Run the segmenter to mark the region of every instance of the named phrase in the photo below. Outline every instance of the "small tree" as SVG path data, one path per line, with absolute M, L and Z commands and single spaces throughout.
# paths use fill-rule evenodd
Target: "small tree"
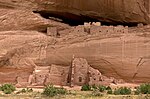
M 3 85 L 2 85 L 0 89 L 2 90 L 0 91 L 2 91 L 6 94 L 10 94 L 16 90 L 16 88 L 11 84 L 5 84 Z

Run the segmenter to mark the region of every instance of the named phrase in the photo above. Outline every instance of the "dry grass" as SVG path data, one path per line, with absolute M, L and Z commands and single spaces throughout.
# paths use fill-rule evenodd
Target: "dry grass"
M 89 92 L 79 91 L 71 91 L 71 94 L 65 95 L 59 95 L 52 98 L 51 97 L 47 97 L 42 95 L 41 92 L 33 91 L 35 92 L 29 93 L 18 94 L 4 95 L 0 94 L 0 99 L 150 99 L 150 95 L 106 95 L 106 94 L 102 96 L 94 96 L 90 94 L 93 92 L 87 91 Z

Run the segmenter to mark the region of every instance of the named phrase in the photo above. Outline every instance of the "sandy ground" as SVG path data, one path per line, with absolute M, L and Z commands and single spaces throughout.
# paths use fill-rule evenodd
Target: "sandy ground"
M 33 88 L 32 87 L 33 91 L 32 93 L 15 94 L 8 95 L 4 95 L 0 94 L 0 99 L 150 99 L 150 95 L 109 95 L 105 94 L 102 96 L 93 96 L 91 95 L 92 91 L 84 92 L 86 91 L 79 91 L 81 90 L 81 86 L 67 87 L 69 86 L 62 86 L 68 90 L 70 90 L 71 94 L 58 96 L 52 97 L 46 97 L 41 94 L 43 91 L 43 86 L 37 86 Z M 133 88 L 139 85 L 135 84 L 126 83 L 126 84 L 110 85 L 110 86 L 114 88 L 119 87 L 126 87 L 124 86 L 128 87 Z M 16 92 L 23 89 L 24 88 L 16 88 L 17 90 Z M 63 87 L 61 86 L 54 86 L 57 87 Z
M 135 88 L 135 87 L 139 86 L 139 84 L 125 83 L 121 84 L 110 84 L 110 87 L 114 88 L 123 87 Z M 53 85 L 56 87 L 62 87 L 68 90 L 73 90 L 80 91 L 81 90 L 81 86 L 75 86 L 71 87 L 67 86 L 63 86 Z M 35 87 L 32 86 L 28 86 L 28 88 L 32 88 L 34 91 L 38 92 L 42 92 L 44 87 L 45 86 L 33 86 Z M 22 88 L 17 88 L 17 90 L 20 90 L 24 88 Z

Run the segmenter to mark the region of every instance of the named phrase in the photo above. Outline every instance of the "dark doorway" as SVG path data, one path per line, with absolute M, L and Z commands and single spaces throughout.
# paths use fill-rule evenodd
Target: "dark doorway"
M 79 77 L 79 82 L 82 82 L 82 77 Z

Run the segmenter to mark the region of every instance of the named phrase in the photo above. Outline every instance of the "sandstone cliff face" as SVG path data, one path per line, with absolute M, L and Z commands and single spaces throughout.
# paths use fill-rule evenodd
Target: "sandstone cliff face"
M 48 0 L 43 4 L 42 5 L 39 1 L 40 7 L 39 12 L 40 10 L 44 12 L 44 11 L 50 14 L 50 15 L 59 16 L 65 19 L 67 19 L 69 18 L 73 20 L 77 20 L 82 21 L 87 18 L 86 22 L 87 21 L 90 19 L 94 19 L 98 20 L 102 22 L 117 23 L 125 24 L 128 23 L 149 23 L 148 11 L 144 5 L 144 1 L 147 1 L 145 0 L 87 0 L 89 1 L 83 0 Z M 44 2 L 44 0 L 42 1 Z
M 26 80 L 27 80 L 29 76 L 33 71 L 34 67 L 36 66 L 34 62 L 38 59 L 44 59 L 45 57 L 44 55 L 46 54 L 45 50 L 47 45 L 47 41 L 50 44 L 54 44 L 52 43 L 56 41 L 54 40 L 53 42 L 53 39 L 48 37 L 44 34 L 46 31 L 47 27 L 57 27 L 60 29 L 64 29 L 69 27 L 70 26 L 61 23 L 55 22 L 56 21 L 46 19 L 42 17 L 38 14 L 33 13 L 31 9 L 34 7 L 33 3 L 25 0 L 4 0 L 6 1 L 1 0 L 0 3 L 0 79 L 1 77 L 0 83 L 4 83 L 9 82 L 7 83 L 12 83 L 16 82 L 17 77 L 21 77 Z M 47 37 L 48 38 L 50 39 L 48 41 Z
M 0 78 L 1 78 L 0 82 L 16 82 L 16 79 L 18 76 L 26 80 L 27 80 L 30 74 L 32 73 L 35 66 L 49 66 L 52 64 L 63 66 L 67 66 L 71 64 L 72 58 L 73 56 L 77 58 L 82 58 L 86 59 L 91 66 L 100 70 L 101 73 L 106 76 L 111 77 L 122 79 L 128 82 L 149 82 L 150 75 L 149 70 L 149 47 L 150 49 L 149 40 L 149 31 L 150 27 L 147 27 L 148 31 L 146 33 L 142 34 L 145 29 L 138 29 L 140 33 L 135 33 L 132 31 L 128 34 L 116 34 L 118 33 L 104 34 L 106 33 L 95 35 L 89 35 L 83 32 L 78 34 L 76 28 L 72 28 L 77 32 L 71 32 L 72 30 L 61 31 L 60 38 L 54 38 L 46 35 L 46 27 L 56 27 L 60 30 L 66 29 L 70 28 L 70 26 L 50 20 L 46 19 L 42 17 L 38 14 L 32 13 L 35 11 L 45 13 L 49 16 L 56 16 L 62 17 L 66 19 L 77 20 L 80 18 L 88 19 L 90 18 L 102 21 L 116 23 L 138 23 L 140 22 L 145 23 L 149 22 L 148 14 L 145 8 L 142 0 L 108 0 L 102 0 L 93 0 L 86 2 L 83 0 L 56 0 L 4 0 L 0 0 Z
M 101 73 L 107 76 L 116 78 L 123 79 L 128 82 L 149 82 L 149 78 L 150 74 L 149 69 L 150 71 L 149 64 L 150 60 L 149 59 L 149 49 L 150 47 L 149 42 L 150 38 L 148 37 L 149 33 L 144 36 L 143 35 L 139 33 L 135 34 L 134 33 L 124 34 L 117 34 L 113 33 L 115 34 L 100 34 L 96 36 L 88 36 L 88 37 L 81 35 L 76 37 L 75 35 L 71 37 L 72 36 L 68 36 L 68 39 L 63 39 L 59 41 L 61 42 L 57 42 L 55 46 L 49 46 L 47 50 L 47 62 L 50 64 L 61 64 L 66 65 L 70 64 L 71 61 L 73 57 L 81 57 L 87 59 L 90 65 L 100 70 Z
M 28 77 L 33 70 L 35 66 L 33 60 L 39 59 L 40 56 L 42 58 L 44 55 L 44 49 L 46 45 L 45 44 L 46 40 L 44 35 L 40 34 L 37 33 L 39 32 L 29 31 L 10 31 L 6 32 L 2 31 L 4 32 L 0 32 L 0 39 L 1 37 L 0 44 L 0 64 L 0 71 L 1 83 L 4 82 L 15 82 L 17 77 L 20 76 L 24 78 L 28 78 Z M 40 55 L 43 54 L 43 56 Z
M 0 3 L 0 7 L 4 8 L 23 9 L 28 9 L 32 11 L 36 11 L 44 15 L 49 16 L 56 16 L 61 18 L 65 20 L 70 20 L 68 19 L 79 21 L 83 21 L 98 20 L 102 22 L 106 22 L 116 24 L 128 24 L 145 23 L 145 24 L 149 23 L 149 15 L 148 17 L 149 9 L 149 5 L 148 0 L 87 0 L 89 1 L 83 0 L 39 0 L 1 0 Z

